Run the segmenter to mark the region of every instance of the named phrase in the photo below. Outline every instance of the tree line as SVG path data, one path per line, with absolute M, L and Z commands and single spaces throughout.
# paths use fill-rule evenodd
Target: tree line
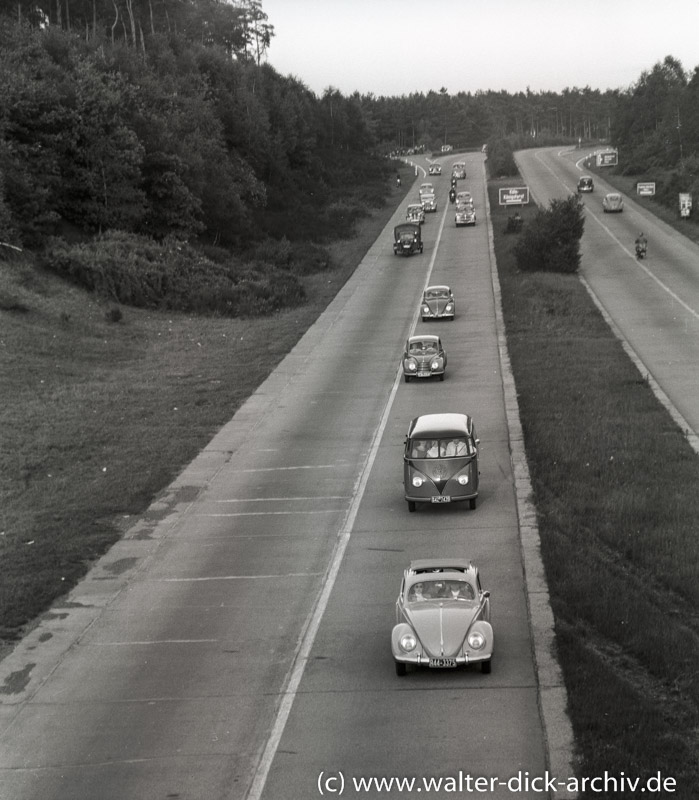
M 392 97 L 343 93 L 329 86 L 319 98 L 296 78 L 281 75 L 265 60 L 275 32 L 259 0 L 0 0 L 0 241 L 28 247 L 42 248 L 50 236 L 69 232 L 93 235 L 114 229 L 159 240 L 167 236 L 235 248 L 265 236 L 322 239 L 324 230 L 335 232 L 362 212 L 360 207 L 381 202 L 381 190 L 361 188 L 378 175 L 386 182 L 391 164 L 383 156 L 418 148 L 437 150 L 446 143 L 459 150 L 491 142 L 490 161 L 519 147 L 602 140 L 620 148 L 620 170 L 638 174 L 656 166 L 694 179 L 699 141 L 699 68 L 689 75 L 670 55 L 625 90 L 566 89 L 561 92 L 437 91 Z

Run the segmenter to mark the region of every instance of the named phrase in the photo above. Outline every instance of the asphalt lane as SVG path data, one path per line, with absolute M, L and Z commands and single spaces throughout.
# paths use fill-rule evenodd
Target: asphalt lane
M 333 303 L 270 377 L 130 532 L 0 665 L 0 798 L 15 800 L 116 800 L 172 797 L 243 800 L 252 791 L 266 800 L 316 797 L 320 770 L 366 778 L 371 775 L 451 778 L 460 773 L 505 780 L 520 772 L 543 775 L 546 763 L 528 621 L 494 316 L 481 155 L 470 155 L 466 185 L 475 197 L 479 220 L 475 228 L 455 229 L 450 208 L 438 243 L 450 172 L 435 180 L 441 208 L 424 224 L 425 253 L 407 258 L 393 256 L 391 229 L 403 216 L 407 199 Z M 395 675 L 389 646 L 395 600 L 403 568 L 415 557 L 469 555 L 480 567 L 490 597 L 496 645 L 491 675 L 472 670 L 411 672 L 402 680 Z M 408 512 L 402 491 L 402 443 L 410 418 L 420 413 L 455 410 L 473 414 L 481 444 L 481 495 L 475 512 L 467 504 Z M 430 281 L 450 283 L 457 298 L 457 321 L 426 326 L 441 335 L 450 361 L 445 381 L 400 383 L 397 371 L 402 347 L 415 322 L 419 299 L 431 269 Z M 513 797 L 501 785 L 488 797 Z M 315 609 L 319 627 L 309 639 Z M 453 792 L 423 793 L 419 796 L 453 796 Z
M 699 434 L 699 247 L 659 220 L 628 197 L 624 198 L 625 210 L 620 214 L 603 213 L 601 202 L 605 192 L 616 190 L 596 175 L 594 193 L 584 195 L 586 223 L 581 245 L 582 255 L 581 273 L 599 302 L 642 363 L 642 371 L 654 379 L 686 422 L 682 427 Z M 524 179 L 539 202 L 545 205 L 553 198 L 563 198 L 576 191 L 577 179 L 586 171 L 582 162 L 585 151 L 547 148 L 542 150 L 520 151 L 516 156 Z M 645 233 L 649 242 L 647 258 L 640 262 L 635 258 L 634 241 L 640 231 Z

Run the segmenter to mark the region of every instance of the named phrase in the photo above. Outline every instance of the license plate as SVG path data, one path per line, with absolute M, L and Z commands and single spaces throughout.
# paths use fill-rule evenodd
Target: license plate
M 423 371 L 419 371 L 417 374 L 418 377 L 431 377 L 431 372 Z
M 458 665 L 454 658 L 432 658 L 429 662 L 429 668 L 454 668 Z
M 431 498 L 431 502 L 434 503 L 447 503 L 451 502 L 451 496 L 440 495 L 438 496 L 432 496 Z

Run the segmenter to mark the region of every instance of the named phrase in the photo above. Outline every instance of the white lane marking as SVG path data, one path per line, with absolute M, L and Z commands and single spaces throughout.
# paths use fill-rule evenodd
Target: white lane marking
M 317 572 L 309 572 L 307 573 L 266 574 L 248 575 L 205 576 L 201 577 L 165 578 L 152 579 L 155 582 L 173 582 L 177 583 L 192 582 L 210 582 L 223 581 L 246 580 L 271 579 L 307 577 L 317 577 L 323 573 Z
M 197 513 L 196 516 L 201 517 L 210 517 L 214 518 L 219 517 L 225 518 L 232 517 L 249 516 L 288 515 L 328 514 L 336 513 L 340 513 L 345 509 L 339 508 L 337 509 L 303 510 L 292 511 L 294 510 L 272 511 L 242 512 L 218 513 Z
M 215 500 L 214 502 L 219 504 L 228 503 L 263 502 L 305 501 L 328 500 L 341 500 L 350 499 L 351 496 L 311 496 L 307 497 L 299 496 L 294 497 L 270 497 L 248 498 L 236 498 Z
M 169 644 L 190 644 L 213 643 L 220 641 L 219 639 L 209 638 L 204 639 L 183 639 L 161 640 L 144 640 L 113 642 L 96 642 L 82 643 L 81 647 L 111 647 L 134 646 L 143 646 Z
M 238 472 L 247 473 L 266 472 L 281 471 L 300 470 L 323 469 L 333 469 L 339 466 L 347 466 L 349 462 L 341 462 L 340 464 L 306 465 L 301 465 L 281 467 L 257 468 L 253 468 L 238 470 Z
M 274 759 L 282 737 L 317 634 L 331 595 L 343 559 L 378 450 L 402 377 L 402 366 L 399 365 L 383 414 L 373 436 L 371 447 L 356 484 L 356 490 L 337 540 L 335 548 L 319 594 L 301 632 L 285 685 L 282 689 L 280 702 L 272 729 L 257 766 L 246 800 L 260 800 Z M 427 274 L 428 283 L 433 269 L 446 216 L 445 209 Z M 420 309 L 419 303 L 414 314 L 412 328 L 416 324 Z

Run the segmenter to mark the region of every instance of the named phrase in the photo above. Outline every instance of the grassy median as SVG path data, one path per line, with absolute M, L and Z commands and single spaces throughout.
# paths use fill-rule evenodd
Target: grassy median
M 629 359 L 576 276 L 518 272 L 512 252 L 517 236 L 504 233 L 508 211 L 498 206 L 497 187 L 512 184 L 492 182 L 489 189 L 508 344 L 517 390 L 542 544 L 542 552 L 555 617 L 558 649 L 569 695 L 570 714 L 579 751 L 579 775 L 593 777 L 606 772 L 644 777 L 661 773 L 677 780 L 676 798 L 695 798 L 699 789 L 699 541 L 699 459 Z M 536 212 L 531 206 L 524 211 L 525 224 Z M 616 798 L 638 795 L 609 793 Z

